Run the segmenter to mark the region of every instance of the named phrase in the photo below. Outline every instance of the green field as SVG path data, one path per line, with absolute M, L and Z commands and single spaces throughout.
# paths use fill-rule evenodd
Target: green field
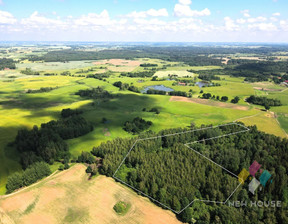
M 60 117 L 61 110 L 65 108 L 80 109 L 84 111 L 83 116 L 94 125 L 94 130 L 86 135 L 75 139 L 67 140 L 73 159 L 77 157 L 82 151 L 89 151 L 100 143 L 120 137 L 133 137 L 133 135 L 124 131 L 123 126 L 124 122 L 139 116 L 154 123 L 149 130 L 157 132 L 164 129 L 180 127 L 188 127 L 193 123 L 197 125 L 206 124 L 212 124 L 216 125 L 234 121 L 239 119 L 246 124 L 252 125 L 257 124 L 259 129 L 270 133 L 273 128 L 273 134 L 285 137 L 282 127 L 287 133 L 287 117 L 283 115 L 279 116 L 280 127 L 275 118 L 267 117 L 265 112 L 258 116 L 260 110 L 253 106 L 245 110 L 230 108 L 230 104 L 219 106 L 206 102 L 202 104 L 190 102 L 171 101 L 170 96 L 141 94 L 128 91 L 121 91 L 111 84 L 117 81 L 133 85 L 141 89 L 153 85 L 164 85 L 178 91 L 193 91 L 193 98 L 197 98 L 201 89 L 197 86 L 183 86 L 173 85 L 174 81 L 151 81 L 151 78 L 139 78 L 119 77 L 120 72 L 115 72 L 105 81 L 91 78 L 63 76 L 37 76 L 31 77 L 20 74 L 19 70 L 29 67 L 36 70 L 45 72 L 49 71 L 58 72 L 68 69 L 73 75 L 82 68 L 100 67 L 92 65 L 90 61 L 78 61 L 66 63 L 55 62 L 51 63 L 28 63 L 18 64 L 18 71 L 0 71 L 0 78 L 0 162 L 0 193 L 4 195 L 6 179 L 9 174 L 21 169 L 19 162 L 19 155 L 13 145 L 7 146 L 8 143 L 13 142 L 19 129 L 24 128 L 32 129 L 33 125 L 38 125 Z M 255 94 L 252 84 L 243 82 L 245 78 L 238 78 L 226 76 L 220 76 L 221 80 L 217 81 L 221 86 L 201 88 L 206 93 L 229 97 L 229 101 L 236 96 L 240 97 L 239 105 L 248 105 L 244 100 L 247 96 Z M 157 63 L 159 68 L 164 65 L 169 65 L 165 70 L 156 72 L 157 77 L 164 77 L 173 72 L 180 76 L 192 75 L 186 69 L 202 70 L 222 68 L 218 66 L 200 66 L 192 67 L 181 63 L 171 62 L 155 59 L 138 59 L 144 63 Z M 100 86 L 118 96 L 108 101 L 87 99 L 74 94 L 79 90 L 91 88 Z M 288 104 L 287 97 L 288 91 L 268 92 L 268 97 L 278 98 L 283 102 L 283 106 L 270 108 L 272 112 L 287 113 Z M 51 87 L 56 88 L 50 92 L 27 94 L 28 89 L 39 89 L 43 87 Z M 154 107 L 160 109 L 160 114 L 144 112 L 143 108 L 149 110 Z M 270 83 L 259 83 L 259 85 L 272 87 Z M 133 71 L 142 71 L 145 69 L 139 66 Z M 101 123 L 104 117 L 109 121 L 105 124 Z M 52 166 L 54 171 L 59 164 Z M 8 78 L 14 75 L 19 78 Z M 256 93 L 262 93 L 258 89 Z
M 278 114 L 278 118 L 277 118 L 280 123 L 281 128 L 283 128 L 287 134 L 288 132 L 288 114 Z

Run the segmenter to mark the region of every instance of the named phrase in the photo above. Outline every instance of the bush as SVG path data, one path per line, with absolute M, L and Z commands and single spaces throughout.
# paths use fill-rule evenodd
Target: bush
M 113 208 L 116 213 L 120 215 L 125 215 L 128 211 L 131 206 L 131 205 L 122 201 L 120 201 L 116 203 Z

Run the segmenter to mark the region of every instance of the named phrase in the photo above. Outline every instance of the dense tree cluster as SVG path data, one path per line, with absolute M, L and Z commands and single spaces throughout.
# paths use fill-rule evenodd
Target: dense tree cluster
M 252 95 L 246 99 L 247 102 L 258 105 L 267 106 L 281 106 L 282 104 L 280 100 L 278 99 L 273 99 L 261 96 L 256 96 Z
M 122 73 L 119 75 L 133 78 L 138 77 L 143 78 L 148 77 L 152 77 L 155 73 L 155 71 L 143 71 L 139 72 L 128 72 Z
M 93 126 L 89 123 L 82 117 L 77 115 L 69 117 L 55 121 L 54 120 L 47 123 L 42 123 L 40 129 L 35 125 L 32 130 L 23 129 L 19 130 L 15 140 L 16 148 L 20 153 L 21 161 L 23 168 L 25 168 L 34 163 L 40 161 L 44 161 L 48 163 L 53 163 L 54 160 L 59 160 L 64 158 L 69 157 L 68 146 L 64 140 L 65 139 L 69 139 L 84 135 L 93 130 Z
M 228 101 L 228 97 L 226 96 L 222 96 L 220 99 L 220 96 L 216 96 L 211 94 L 212 93 L 203 93 L 201 97 L 201 98 L 206 99 L 208 99 L 219 100 L 223 102 L 227 102 Z M 235 97 L 233 101 L 235 104 L 237 99 L 239 99 L 237 97 L 235 101 Z M 238 102 L 240 100 L 237 101 Z
M 167 93 L 171 96 L 180 96 L 187 97 L 188 96 L 187 92 L 181 91 L 172 91 Z
M 8 177 L 7 183 L 6 185 L 7 193 L 9 193 L 13 192 L 13 191 L 25 186 L 28 186 L 45 177 L 51 174 L 51 171 L 48 164 L 44 162 L 37 162 L 30 166 L 23 172 L 18 172 L 14 173 Z
M 57 88 L 56 86 L 56 88 L 50 87 L 42 87 L 39 89 L 34 89 L 36 90 L 30 89 L 28 89 L 26 93 L 38 93 L 49 92 Z
M 146 93 L 149 94 L 164 95 L 168 94 L 165 92 L 167 91 L 152 89 L 148 89 Z
M 73 110 L 69 108 L 65 109 L 64 108 L 61 112 L 61 116 L 62 118 L 66 118 L 70 117 L 74 115 L 78 115 L 83 113 L 83 111 L 78 109 Z
M 119 88 L 119 90 L 128 90 L 133 92 L 140 93 L 139 89 L 136 87 L 132 85 L 131 86 L 127 83 L 123 83 L 120 81 L 118 81 L 113 84 L 113 85 Z
M 275 76 L 272 78 L 273 80 L 276 84 L 280 84 L 280 83 L 288 80 L 288 74 L 285 74 L 281 76 Z
M 92 164 L 96 162 L 94 161 L 96 161 L 94 156 L 89 152 L 84 152 L 82 151 L 81 155 L 78 156 L 77 162 L 82 163 Z
M 137 117 L 131 121 L 127 121 L 124 123 L 124 127 L 123 129 L 128 132 L 135 134 L 139 133 L 149 128 L 152 124 L 152 122 L 150 121 L 145 121 L 143 118 Z
M 1 58 L 0 61 L 0 70 L 2 70 L 6 68 L 11 69 L 16 69 L 15 62 L 13 59 Z
M 205 81 L 220 80 L 220 77 L 213 75 L 203 74 L 199 74 L 198 78 L 204 80 Z
M 158 108 L 154 107 L 148 111 L 151 112 L 155 112 L 156 114 L 160 114 L 160 110 Z
M 229 125 L 216 128 L 168 136 L 162 136 L 185 131 L 185 129 L 164 130 L 156 135 L 162 138 L 153 138 L 145 140 L 139 140 L 126 158 L 124 163 L 116 173 L 116 177 L 124 181 L 166 205 L 176 210 L 184 207 L 195 198 L 206 200 L 225 201 L 227 195 L 235 189 L 230 175 L 211 163 L 204 160 L 191 150 L 183 146 L 183 143 L 192 142 L 225 134 L 239 131 L 239 125 Z M 235 192 L 231 200 L 248 201 L 255 201 L 282 200 L 282 207 L 275 209 L 257 208 L 248 206 L 240 208 L 209 204 L 195 203 L 177 217 L 183 221 L 192 223 L 191 216 L 199 223 L 283 223 L 287 222 L 287 205 L 288 199 L 287 174 L 286 170 L 288 166 L 288 140 L 260 132 L 253 125 L 249 132 L 203 141 L 193 144 L 193 148 L 237 175 L 244 168 L 248 169 L 255 159 L 261 164 L 263 169 L 267 169 L 272 175 L 273 181 L 268 183 L 262 191 L 256 191 L 254 195 L 248 193 L 248 185 L 249 181 L 245 182 L 244 186 Z M 100 173 L 112 176 L 136 139 L 117 139 L 102 144 L 98 147 L 92 149 L 92 154 L 103 158 L 103 165 L 100 169 Z M 144 133 L 139 138 L 151 137 L 156 134 L 150 133 Z M 237 179 L 234 180 L 238 186 Z
M 36 71 L 34 71 L 30 68 L 27 68 L 24 70 L 19 71 L 23 74 L 28 75 L 40 75 L 40 73 Z
M 240 98 L 238 96 L 234 97 L 231 101 L 231 103 L 237 104 L 239 102 Z
M 88 78 L 92 78 L 102 80 L 107 80 L 105 79 L 110 77 L 112 73 L 110 72 L 106 72 L 104 73 L 89 74 L 85 77 Z
M 143 63 L 145 64 L 140 64 L 141 67 L 157 67 L 158 65 L 159 64 L 147 63 Z
M 81 116 L 73 115 L 75 116 L 70 116 L 64 119 L 56 120 L 58 121 L 53 120 L 47 123 L 45 123 L 41 124 L 41 129 L 48 129 L 53 131 L 58 134 L 61 138 L 65 140 L 68 139 L 76 138 L 80 136 L 84 135 L 92 131 L 93 129 L 93 125 L 87 121 L 86 120 L 86 119 Z
M 106 99 L 113 98 L 113 95 L 107 91 L 102 88 L 98 86 L 97 88 L 82 90 L 80 90 L 75 94 L 80 96 L 82 97 L 86 97 L 94 99 Z

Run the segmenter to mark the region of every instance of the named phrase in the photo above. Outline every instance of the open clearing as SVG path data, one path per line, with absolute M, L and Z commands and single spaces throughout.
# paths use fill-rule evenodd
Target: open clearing
M 147 199 L 138 195 L 128 188 L 110 178 L 103 176 L 99 176 L 88 181 L 88 177 L 85 171 L 86 167 L 84 165 L 76 164 L 68 170 L 57 174 L 40 182 L 36 185 L 23 191 L 10 196 L 4 196 L 0 201 L 0 215 L 5 216 L 7 221 L 1 219 L 1 223 L 54 223 L 72 223 L 115 224 L 154 223 L 173 224 L 180 223 L 172 212 L 168 211 L 156 206 Z M 118 215 L 112 208 L 118 201 L 124 201 L 131 204 L 130 210 L 123 216 Z
M 234 104 L 221 102 L 217 101 L 210 100 L 206 99 L 194 98 L 190 98 L 178 96 L 172 96 L 170 99 L 170 101 L 179 101 L 193 103 L 208 105 L 212 106 L 228 108 L 240 110 L 248 110 L 251 109 L 247 106 L 242 106 Z
M 253 116 L 250 116 L 238 119 L 236 120 L 242 122 L 246 125 L 256 125 L 258 130 L 267 132 L 265 133 L 273 134 L 277 136 L 283 137 L 283 138 L 287 137 L 287 136 L 285 132 L 280 126 L 277 120 L 272 114 L 265 112 L 260 112 L 260 113 Z
M 166 71 L 158 71 L 153 75 L 159 77 L 159 78 L 168 77 L 170 75 L 177 75 L 178 77 L 191 76 L 193 77 L 194 75 L 193 73 L 186 71 L 185 71 L 170 70 Z
M 24 70 L 27 68 L 30 68 L 35 71 L 52 71 L 63 70 L 76 69 L 88 67 L 92 67 L 94 61 L 86 61 L 82 60 L 84 61 L 58 62 L 40 62 L 30 63 L 32 62 L 27 63 L 23 63 L 17 64 L 17 69 Z
M 106 60 L 96 61 L 92 63 L 95 65 L 103 65 L 107 66 L 108 65 L 107 69 L 116 72 L 130 72 L 132 71 L 139 66 L 142 62 L 134 60 L 115 59 L 114 59 L 108 59 L 110 60 Z

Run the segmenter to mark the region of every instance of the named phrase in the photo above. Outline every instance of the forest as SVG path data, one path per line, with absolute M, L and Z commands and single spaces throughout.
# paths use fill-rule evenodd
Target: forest
M 35 125 L 32 130 L 23 129 L 19 130 L 14 143 L 16 147 L 20 154 L 21 159 L 21 163 L 24 169 L 35 162 L 44 161 L 51 164 L 56 160 L 58 160 L 70 157 L 69 150 L 68 146 L 64 140 L 78 137 L 84 135 L 93 130 L 93 126 L 89 123 L 82 117 L 78 115 L 73 115 L 68 117 L 60 119 L 56 121 L 53 120 L 47 123 L 41 124 L 41 128 L 39 128 Z
M 6 68 L 10 69 L 14 69 L 16 68 L 15 63 L 16 62 L 12 59 L 2 58 L 0 58 L 0 70 L 4 70 Z
M 265 46 L 263 45 L 262 47 L 254 48 L 244 46 L 239 48 L 226 48 L 214 46 L 167 46 L 163 47 L 159 46 L 133 46 L 115 50 L 111 49 L 107 49 L 96 52 L 92 51 L 86 51 L 79 49 L 75 49 L 55 51 L 48 51 L 45 55 L 41 56 L 26 56 L 31 61 L 43 61 L 47 62 L 64 61 L 92 60 L 111 59 L 117 58 L 122 59 L 147 58 L 154 58 L 166 60 L 171 61 L 175 61 L 184 62 L 192 66 L 197 65 L 221 65 L 221 59 L 216 59 L 208 56 L 212 54 L 228 54 L 243 53 L 252 54 L 269 55 L 275 52 L 285 51 L 287 46 L 283 45 Z M 197 56 L 202 55 L 204 56 Z
M 163 136 L 184 131 L 187 129 L 178 129 L 164 130 L 159 133 L 144 133 L 138 138 L 145 138 L 153 136 L 162 136 L 160 138 L 138 141 L 115 176 L 176 210 L 181 208 L 194 198 L 222 201 L 225 200 L 226 196 L 233 188 L 230 176 L 222 172 L 216 167 L 202 160 L 190 149 L 184 147 L 183 143 L 209 138 L 227 133 L 238 131 L 239 126 L 230 125 L 215 129 L 209 129 L 177 135 Z M 268 184 L 262 191 L 257 191 L 254 196 L 248 192 L 248 182 L 242 188 L 235 192 L 232 199 L 241 201 L 246 200 L 250 201 L 261 200 L 282 200 L 282 207 L 278 209 L 269 209 L 249 207 L 235 208 L 224 205 L 206 204 L 203 209 L 197 210 L 198 204 L 192 205 L 192 209 L 187 209 L 177 217 L 184 222 L 191 222 L 192 212 L 198 216 L 197 223 L 260 223 L 287 223 L 288 186 L 286 186 L 288 161 L 288 140 L 284 139 L 258 131 L 256 126 L 250 126 L 250 131 L 229 136 L 200 142 L 192 145 L 195 149 L 232 172 L 238 174 L 244 168 L 248 169 L 255 159 L 263 166 L 261 168 L 269 170 L 273 177 L 273 182 Z M 123 139 L 119 138 L 92 148 L 92 154 L 103 159 L 103 164 L 100 168 L 100 173 L 110 176 L 114 174 L 120 163 L 136 139 Z

